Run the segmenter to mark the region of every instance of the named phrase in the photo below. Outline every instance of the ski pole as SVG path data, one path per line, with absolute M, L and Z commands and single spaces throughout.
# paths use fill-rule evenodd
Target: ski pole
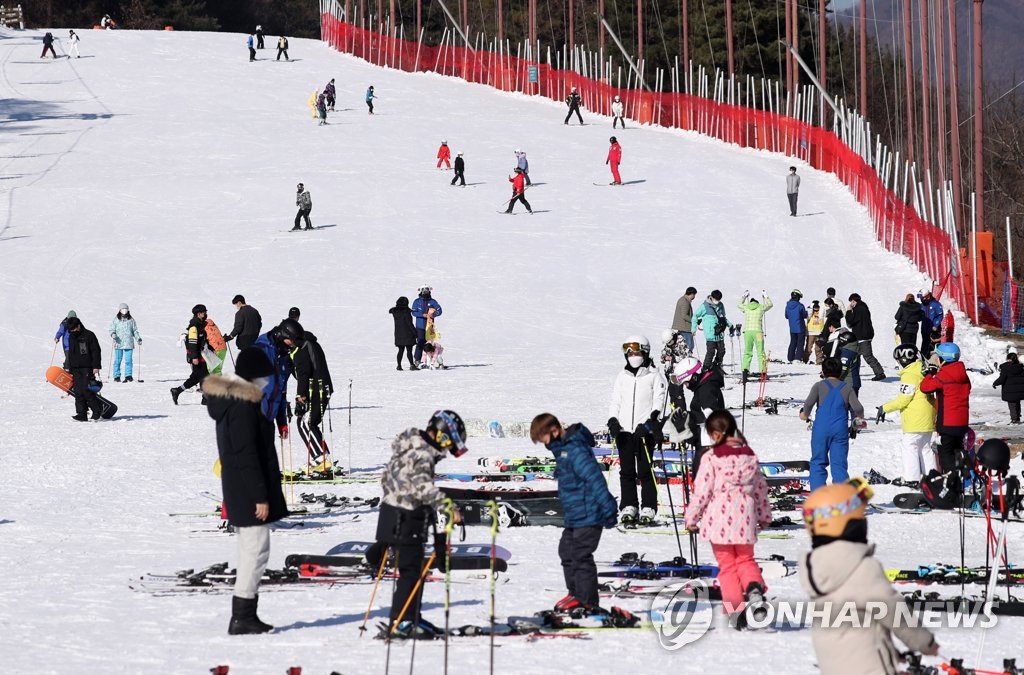
M 373 605 L 374 598 L 383 575 L 390 552 L 390 547 L 384 551 L 371 594 L 367 609 L 361 626 L 359 628 L 361 638 L 366 631 L 366 627 Z
M 675 512 L 673 500 L 671 496 L 671 488 L 668 482 L 668 474 L 666 470 L 666 487 L 668 494 L 670 508 L 670 512 L 676 537 L 680 558 L 683 558 L 682 546 Z M 659 443 L 658 447 L 664 469 L 665 463 L 663 443 Z M 683 462 L 685 464 L 685 456 L 682 456 Z M 685 481 L 685 474 L 683 478 Z
M 232 363 L 233 369 L 235 365 L 235 360 L 233 354 L 230 344 L 231 343 L 227 343 L 227 349 L 229 357 Z
M 413 600 L 416 596 L 420 588 L 436 557 L 436 551 L 433 551 L 428 558 L 411 592 L 398 616 L 393 623 L 389 635 L 393 635 L 398 626 L 403 619 Z
M 494 661 L 495 647 L 494 634 L 495 626 L 496 566 L 496 561 L 497 557 L 496 548 L 496 540 L 499 527 L 499 512 L 497 502 L 491 498 L 487 505 L 490 511 L 491 517 L 491 542 L 490 583 L 490 674 L 493 675 L 494 671 Z
M 746 387 L 747 379 L 745 375 L 741 373 L 742 384 L 741 389 L 742 393 L 741 416 L 741 434 L 745 433 L 745 422 L 746 400 Z
M 111 347 L 109 363 L 108 368 L 108 379 L 112 379 L 112 368 L 114 353 L 114 347 L 115 343 L 113 338 L 111 342 Z
M 353 469 L 351 452 L 352 448 L 352 379 L 349 379 L 349 386 L 348 417 L 348 450 L 347 448 L 348 456 L 348 470 L 351 475 Z
M 51 360 L 49 365 L 52 366 L 55 359 L 56 349 L 57 349 L 58 341 L 55 341 L 54 344 L 53 351 L 51 355 Z
M 454 502 L 448 497 L 444 502 L 443 509 L 446 516 L 445 529 L 445 586 L 444 619 L 445 644 L 444 649 L 444 673 L 447 675 L 448 671 L 449 640 L 450 622 L 449 624 L 450 612 L 451 572 L 450 568 L 451 554 L 451 538 L 455 524 L 454 511 Z

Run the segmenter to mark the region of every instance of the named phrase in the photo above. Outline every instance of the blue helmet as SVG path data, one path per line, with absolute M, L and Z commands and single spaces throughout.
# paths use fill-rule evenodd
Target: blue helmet
M 951 342 L 941 343 L 935 347 L 935 352 L 944 363 L 950 363 L 958 361 L 960 358 L 961 354 L 959 346 L 955 343 Z

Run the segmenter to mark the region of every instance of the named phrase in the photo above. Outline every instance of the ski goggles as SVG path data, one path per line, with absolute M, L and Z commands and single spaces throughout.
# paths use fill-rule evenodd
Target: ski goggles
M 848 499 L 840 503 L 826 505 L 814 508 L 806 508 L 802 509 L 803 521 L 807 526 L 811 526 L 817 521 L 830 519 L 853 513 L 862 508 L 866 508 L 869 502 L 874 496 L 874 492 L 864 477 L 854 477 L 847 482 L 858 491 Z
M 635 342 L 627 342 L 622 345 L 622 349 L 623 353 L 628 354 L 632 352 L 637 353 L 642 353 L 645 351 L 642 347 L 641 343 L 633 341 Z

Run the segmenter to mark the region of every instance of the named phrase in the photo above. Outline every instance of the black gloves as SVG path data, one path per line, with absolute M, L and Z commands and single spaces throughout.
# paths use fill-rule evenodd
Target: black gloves
M 659 425 L 660 411 L 652 411 L 649 417 L 650 423 L 653 425 Z
M 683 432 L 686 427 L 688 413 L 689 412 L 682 408 L 676 408 L 673 412 L 670 418 L 673 425 L 678 432 Z
M 876 425 L 881 422 L 885 422 L 885 412 L 883 406 L 878 406 L 876 409 L 876 417 L 875 421 Z
M 609 432 L 613 437 L 616 436 L 623 431 L 623 429 L 619 421 L 615 417 L 611 417 L 608 421 L 607 424 Z
M 233 335 L 229 334 L 225 336 L 224 337 L 225 342 L 230 342 L 234 337 Z
M 995 389 L 998 388 L 998 385 L 994 383 L 993 383 L 992 387 Z
M 934 375 L 939 371 L 939 366 L 932 364 L 927 364 L 923 372 L 927 375 Z

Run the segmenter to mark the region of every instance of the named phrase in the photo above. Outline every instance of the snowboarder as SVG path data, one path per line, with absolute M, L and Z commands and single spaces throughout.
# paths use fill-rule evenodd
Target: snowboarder
M 566 103 L 569 109 L 564 122 L 565 126 L 569 124 L 569 120 L 573 113 L 575 113 L 579 121 L 580 125 L 584 124 L 580 113 L 581 99 L 576 87 L 572 86 L 570 94 L 566 97 Z
M 686 511 L 685 525 L 690 532 L 700 532 L 701 538 L 710 543 L 719 567 L 717 580 L 730 626 L 742 631 L 747 626 L 745 604 L 757 606 L 763 602 L 766 586 L 759 567 L 754 558 L 754 547 L 758 538 L 758 529 L 767 527 L 772 521 L 771 505 L 768 499 L 768 485 L 760 469 L 758 459 L 739 430 L 735 418 L 728 410 L 720 410 L 711 414 L 704 426 L 713 446 L 705 455 L 697 472 L 692 499 Z
M 927 359 L 931 354 L 935 346 L 941 340 L 941 325 L 944 315 L 943 307 L 929 290 L 920 295 L 923 318 L 921 322 L 921 350 L 922 358 Z
M 446 169 L 451 169 L 451 165 L 450 160 L 451 152 L 446 140 L 442 140 L 441 145 L 438 150 L 437 155 L 437 164 L 436 168 L 440 169 L 443 162 Z
M 251 33 L 247 38 L 247 46 L 249 53 L 249 62 L 255 62 L 256 52 L 254 46 L 254 37 Z
M 64 361 L 63 365 L 64 369 L 68 369 L 69 343 L 69 331 L 67 327 L 68 320 L 72 318 L 77 318 L 76 310 L 69 310 L 66 316 L 59 325 L 54 338 L 55 343 L 61 342 L 64 354 Z
M 56 54 L 53 45 L 55 39 L 51 32 L 46 32 L 44 35 L 42 40 L 43 44 L 43 50 L 40 58 L 45 58 L 48 50 L 54 59 L 56 58 Z
M 316 107 L 319 120 L 318 126 L 327 125 L 327 105 L 325 93 L 320 93 L 317 99 Z M 307 227 L 307 229 L 312 229 L 311 227 Z
M 438 302 L 432 298 L 432 288 L 423 285 L 418 291 L 418 296 L 411 306 L 411 313 L 415 320 L 415 325 L 417 336 L 415 354 L 415 360 L 418 364 L 422 358 L 422 348 L 427 340 L 426 333 L 428 318 L 432 319 L 442 314 L 442 309 Z
M 811 437 L 810 486 L 812 490 L 825 485 L 830 467 L 833 484 L 848 481 L 848 457 L 850 434 L 849 420 L 850 412 L 854 414 L 856 427 L 864 427 L 863 408 L 853 388 L 840 379 L 843 369 L 841 362 L 832 356 L 822 363 L 822 379 L 813 385 L 798 415 L 802 421 L 809 421 L 813 409 L 817 407 Z
M 665 409 L 667 384 L 662 371 L 655 366 L 650 357 L 650 344 L 645 336 L 629 336 L 621 346 L 626 363 L 615 379 L 609 411 L 608 429 L 620 454 L 620 519 L 625 525 L 652 524 L 656 516 L 658 496 L 651 465 L 652 455 L 656 439 L 660 440 L 662 431 L 661 415 Z M 636 484 L 639 478 L 641 486 L 641 497 L 638 505 Z
M 808 496 L 802 508 L 803 520 L 811 539 L 812 550 L 802 557 L 799 567 L 800 584 L 815 604 L 813 609 L 812 638 L 821 675 L 849 675 L 852 667 L 862 673 L 900 673 L 901 652 L 892 641 L 893 632 L 911 650 L 927 655 L 938 655 L 939 647 L 930 631 L 907 621 L 893 622 L 905 598 L 893 589 L 882 566 L 873 556 L 875 547 L 868 543 L 867 506 L 874 493 L 862 478 L 848 483 L 837 483 L 819 488 Z M 852 616 L 859 617 L 856 621 L 842 620 Z
M 395 307 L 389 310 L 394 322 L 394 343 L 397 348 L 397 370 L 403 370 L 402 366 L 403 352 L 407 357 L 410 370 L 418 370 L 417 364 L 413 359 L 413 346 L 417 341 L 417 332 L 413 322 L 408 297 L 402 296 L 397 299 Z
M 444 503 L 444 495 L 434 483 L 435 464 L 449 454 L 457 458 L 467 451 L 465 426 L 458 414 L 449 410 L 438 410 L 431 417 L 425 430 L 411 428 L 399 434 L 391 444 L 392 454 L 383 471 L 381 483 L 383 493 L 376 533 L 376 541 L 366 552 L 367 563 L 375 570 L 379 569 L 390 548 L 392 564 L 398 568 L 399 578 L 394 588 L 389 616 L 389 623 L 382 637 L 421 639 L 433 639 L 444 632 L 420 616 L 423 584 L 420 579 L 430 569 L 424 566 L 424 545 L 428 540 L 428 528 L 436 522 L 435 512 Z M 456 524 L 461 519 L 457 509 L 453 514 Z
M 466 184 L 464 175 L 465 163 L 463 157 L 463 153 L 458 153 L 454 162 L 454 176 L 450 183 L 453 187 L 457 181 L 460 181 L 460 186 L 465 186 Z
M 261 25 L 256 26 L 255 34 L 257 41 L 257 49 L 261 50 L 264 49 L 264 32 Z
M 289 61 L 288 48 L 288 40 L 285 36 L 280 36 L 278 42 L 278 49 L 276 59 L 279 61 L 282 55 L 284 56 L 286 61 Z
M 209 373 L 207 364 L 203 357 L 203 351 L 207 344 L 205 329 L 207 314 L 207 307 L 202 304 L 197 304 L 192 309 L 192 316 L 187 327 L 185 335 L 186 359 L 191 366 L 191 375 L 180 385 L 170 389 L 173 402 L 177 406 L 180 394 L 196 385 L 200 385 L 200 393 L 202 382 Z M 206 401 L 204 394 L 201 402 L 205 405 Z
M 276 424 L 281 439 L 287 439 L 289 435 L 289 420 L 287 414 L 287 381 L 294 371 L 294 365 L 290 357 L 291 352 L 302 347 L 305 339 L 305 332 L 300 323 L 292 319 L 285 319 L 280 324 L 258 338 L 253 346 L 260 348 L 274 366 L 274 373 L 264 385 L 261 409 L 265 417 Z
M 227 353 L 227 344 L 226 339 L 217 325 L 212 319 L 207 316 L 204 328 L 209 349 L 213 351 L 217 358 L 217 362 L 215 366 L 209 369 L 209 375 L 221 374 Z
M 528 186 L 532 184 L 529 174 L 529 163 L 525 151 L 517 149 L 514 153 L 517 159 L 517 167 L 522 170 L 525 180 L 525 184 Z
M 68 333 L 68 355 L 66 368 L 71 374 L 73 378 L 72 392 L 75 400 L 76 414 L 72 419 L 82 422 L 88 421 L 87 412 L 91 411 L 93 420 L 101 419 L 102 405 L 98 399 L 93 388 L 99 388 L 94 383 L 101 371 L 101 349 L 94 332 L 85 329 L 79 317 L 75 316 L 66 319 L 66 329 Z
M 615 129 L 617 124 L 621 123 L 623 130 L 625 127 L 623 113 L 623 104 L 620 99 L 620 97 L 616 95 L 613 99 L 611 106 L 613 117 L 613 129 Z
M 706 353 L 703 365 L 704 370 L 708 370 L 713 366 L 719 366 L 723 363 L 725 354 L 724 339 L 725 332 L 729 325 L 725 312 L 724 306 L 721 301 L 723 296 L 720 290 L 714 289 L 693 315 L 691 323 L 691 332 L 695 333 L 702 328 L 706 341 Z
M 790 364 L 797 362 L 805 362 L 804 354 L 805 348 L 807 327 L 806 322 L 808 317 L 806 309 L 802 303 L 802 294 L 797 288 L 791 292 L 791 297 L 785 308 L 785 316 L 789 323 L 790 342 L 787 354 L 787 359 Z
M 259 599 L 258 588 L 270 555 L 270 524 L 287 516 L 288 510 L 282 490 L 272 424 L 260 413 L 261 383 L 273 374 L 273 366 L 261 350 L 251 347 L 239 351 L 234 375 L 212 376 L 205 380 L 208 414 L 215 421 L 223 499 L 228 522 L 235 530 L 238 544 L 237 549 L 236 577 L 232 598 L 232 614 L 228 629 L 229 635 L 256 634 L 269 632 L 273 627 L 261 621 L 257 615 Z
M 969 429 L 969 399 L 971 384 L 965 367 L 961 360 L 960 348 L 956 343 L 947 342 L 936 345 L 934 352 L 929 358 L 920 388 L 925 394 L 935 394 L 937 405 L 936 429 L 940 437 L 937 472 L 941 472 L 941 477 L 931 473 L 922 483 L 922 490 L 934 508 L 953 508 L 960 505 L 959 500 L 963 487 L 959 472 L 963 458 L 964 441 Z M 941 501 L 935 501 L 935 497 L 941 492 Z
M 262 326 L 261 316 L 255 308 L 247 304 L 243 295 L 237 293 L 231 303 L 237 308 L 232 331 L 225 337 L 225 341 L 230 341 L 237 338 L 236 346 L 240 350 L 252 345 L 259 336 Z
M 325 85 L 324 92 L 324 98 L 327 105 L 327 110 L 333 112 L 335 109 L 336 96 L 335 79 L 333 78 Z
M 332 462 L 321 428 L 325 413 L 334 390 L 325 354 L 315 335 L 305 331 L 303 344 L 291 353 L 296 381 L 295 417 L 299 419 L 300 436 L 304 436 L 304 431 L 308 428 L 309 438 L 304 438 L 313 471 L 327 472 L 332 469 Z M 308 411 L 304 430 L 302 419 Z
M 515 174 L 513 178 L 511 175 L 508 179 L 512 184 L 513 194 L 505 213 L 510 215 L 513 211 L 514 206 L 517 201 L 521 202 L 527 209 L 529 213 L 533 214 L 531 206 L 525 197 L 525 174 L 523 170 L 517 166 L 514 170 Z
M 794 165 L 788 168 L 790 172 L 786 177 L 786 181 L 787 197 L 789 202 L 791 218 L 797 216 L 797 209 L 798 195 L 800 186 L 801 178 L 797 173 L 797 169 Z
M 767 356 L 764 349 L 764 314 L 775 306 L 772 301 L 763 289 L 761 302 L 751 296 L 749 291 L 745 291 L 738 304 L 739 309 L 744 313 L 743 328 L 744 349 L 742 359 L 742 371 L 744 380 L 749 379 L 749 369 L 753 356 L 754 349 L 758 351 L 759 361 L 759 373 L 766 374 L 767 362 Z
M 1000 375 L 993 383 L 993 389 L 1002 386 L 1001 397 L 1008 405 L 1011 420 L 1010 424 L 1021 424 L 1021 401 L 1024 397 L 1024 365 L 1020 364 L 1017 353 L 1011 352 L 1007 354 L 1007 360 L 999 366 Z
M 606 160 L 606 164 L 610 164 L 611 171 L 613 179 L 612 185 L 621 185 L 621 178 L 619 174 L 618 167 L 621 161 L 622 151 L 620 146 L 615 136 L 609 137 L 610 147 Z
M 696 288 L 691 286 L 686 289 L 684 293 L 677 301 L 672 324 L 672 330 L 679 334 L 690 353 L 694 352 L 695 345 L 693 335 L 693 312 L 692 303 L 697 293 Z
M 309 217 L 312 207 L 311 194 L 305 190 L 303 183 L 297 184 L 296 203 L 298 207 L 298 211 L 295 217 L 293 231 L 301 230 L 300 219 L 305 219 L 305 230 L 314 230 Z M 325 119 L 326 113 L 323 114 Z M 320 104 L 318 101 L 318 109 Z
M 901 367 L 899 392 L 897 397 L 881 406 L 879 418 L 884 421 L 885 414 L 899 411 L 902 427 L 902 459 L 903 469 L 902 478 L 905 483 L 919 483 L 922 477 L 936 468 L 935 457 L 931 445 L 931 439 L 935 430 L 935 407 L 930 397 L 919 389 L 924 376 L 918 349 L 915 344 L 901 344 L 894 349 L 893 357 Z
M 821 313 L 820 301 L 814 300 L 810 308 L 810 313 L 807 319 L 807 337 L 804 355 L 804 362 L 809 364 L 812 354 L 814 354 L 815 360 L 815 364 L 820 365 L 823 359 L 821 348 L 818 341 L 824 330 L 825 320 Z
M 373 99 L 375 98 L 374 88 L 371 84 L 368 88 L 365 95 L 365 101 L 368 107 L 368 114 L 373 115 L 374 111 Z
M 113 369 L 113 378 L 115 382 L 121 382 L 121 369 L 122 359 L 124 362 L 124 382 L 132 382 L 134 373 L 133 366 L 133 354 L 136 341 L 141 345 L 141 340 L 135 319 L 131 315 L 129 308 L 126 303 L 120 303 L 118 312 L 113 319 L 109 330 L 113 343 L 114 350 Z
M 80 58 L 80 53 L 79 49 L 80 37 L 74 30 L 69 30 L 69 44 L 68 55 L 69 59 L 73 54 L 76 58 Z
M 906 344 L 915 345 L 919 326 L 924 317 L 921 305 L 915 298 L 913 294 L 908 293 L 900 304 L 894 316 L 895 322 L 895 333 L 899 344 Z
M 567 612 L 581 608 L 597 610 L 599 606 L 598 577 L 594 554 L 599 545 L 603 528 L 615 526 L 617 511 L 615 500 L 609 491 L 601 469 L 591 449 L 597 444 L 588 428 L 579 422 L 565 429 L 554 415 L 543 413 L 533 418 L 530 429 L 530 439 L 534 444 L 541 443 L 554 455 L 557 469 L 559 498 L 564 512 L 563 531 L 557 548 L 568 594 L 554 605 L 556 611 Z
M 857 293 L 852 293 L 849 298 L 849 306 L 845 316 L 846 323 L 857 339 L 859 348 L 863 361 L 867 363 L 874 373 L 872 381 L 881 381 L 885 379 L 884 369 L 874 356 L 872 350 L 872 342 L 874 333 L 870 310 Z

